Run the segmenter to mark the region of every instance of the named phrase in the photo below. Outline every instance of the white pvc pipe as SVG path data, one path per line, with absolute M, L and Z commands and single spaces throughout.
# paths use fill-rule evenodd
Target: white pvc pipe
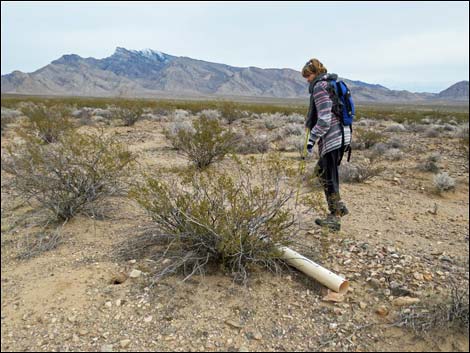
M 349 282 L 344 278 L 335 274 L 289 248 L 282 246 L 277 247 L 282 253 L 281 258 L 284 260 L 290 265 L 296 268 L 319 282 L 335 292 L 344 293 L 346 292 L 349 286 Z

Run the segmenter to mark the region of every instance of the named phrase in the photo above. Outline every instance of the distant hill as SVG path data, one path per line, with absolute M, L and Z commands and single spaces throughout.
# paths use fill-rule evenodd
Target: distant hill
M 106 96 L 153 97 L 172 94 L 179 97 L 192 96 L 231 96 L 293 98 L 304 98 L 308 96 L 307 84 L 298 71 L 290 69 L 263 69 L 255 67 L 236 67 L 184 57 L 179 57 L 148 49 L 138 51 L 117 47 L 112 55 L 103 59 L 83 58 L 75 54 L 65 55 L 31 74 L 17 71 L 1 76 L 1 93 L 45 95 Z M 438 94 L 391 90 L 380 85 L 344 79 L 349 86 L 357 102 L 426 102 L 436 100 L 469 101 L 468 81 L 459 82 Z
M 453 100 L 469 100 L 469 81 L 462 81 L 453 85 L 439 93 L 438 96 L 440 99 Z

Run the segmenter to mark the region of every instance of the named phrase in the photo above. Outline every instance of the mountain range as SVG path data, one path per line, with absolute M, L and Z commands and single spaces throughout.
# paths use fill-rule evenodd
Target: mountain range
M 307 83 L 297 70 L 289 69 L 265 69 L 254 67 L 237 67 L 167 54 L 151 49 L 133 50 L 117 47 L 112 55 L 103 59 L 83 58 L 75 54 L 65 55 L 32 73 L 17 71 L 1 76 L 1 93 L 44 95 L 100 96 L 149 97 L 169 96 L 182 97 L 223 96 L 289 98 L 304 98 L 308 96 Z M 356 101 L 366 103 L 420 103 L 445 101 L 458 102 L 469 102 L 469 81 L 462 81 L 455 84 L 439 93 L 415 93 L 404 90 L 392 90 L 380 85 L 350 80 L 342 78 L 350 88 Z

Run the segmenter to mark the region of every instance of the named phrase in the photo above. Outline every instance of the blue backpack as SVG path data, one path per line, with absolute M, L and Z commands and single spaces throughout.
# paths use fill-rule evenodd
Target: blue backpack
M 334 82 L 333 80 L 333 86 L 335 83 L 336 92 L 335 92 L 338 98 L 339 102 L 341 106 L 341 112 L 342 122 L 344 126 L 352 126 L 353 121 L 355 117 L 355 108 L 351 93 L 346 84 L 342 81 Z
M 338 81 L 331 79 L 328 82 L 332 92 L 334 93 L 333 98 L 333 106 L 332 110 L 336 115 L 341 117 L 342 127 L 342 148 L 344 148 L 344 126 L 349 126 L 352 137 L 352 126 L 355 116 L 355 106 L 352 97 L 351 92 L 347 86 L 343 81 Z M 348 162 L 350 161 L 351 151 L 351 147 L 349 144 L 347 148 L 348 154 Z
M 329 85 L 329 89 L 333 94 L 333 107 L 332 109 L 335 114 L 336 115 L 341 117 L 342 123 L 345 126 L 352 126 L 353 121 L 355 117 L 355 106 L 351 94 L 351 92 L 347 86 L 343 81 L 337 81 L 333 79 L 326 80 Z

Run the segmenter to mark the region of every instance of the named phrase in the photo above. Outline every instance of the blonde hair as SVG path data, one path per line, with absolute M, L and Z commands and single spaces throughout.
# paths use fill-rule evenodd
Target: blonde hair
M 312 74 L 322 74 L 327 73 L 327 69 L 318 59 L 314 58 L 312 58 L 305 64 L 302 70 L 302 76 L 307 77 L 311 75 Z

